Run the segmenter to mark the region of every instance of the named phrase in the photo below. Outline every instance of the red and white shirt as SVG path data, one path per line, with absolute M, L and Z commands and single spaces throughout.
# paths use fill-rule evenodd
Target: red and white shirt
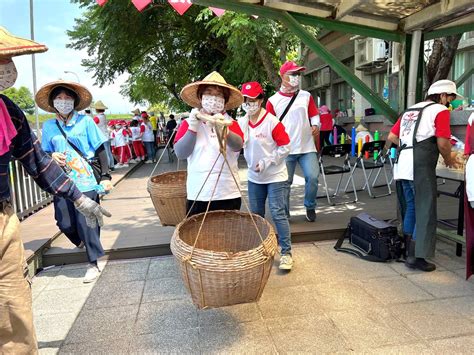
M 466 133 L 465 154 L 469 156 L 465 168 L 465 175 L 466 193 L 468 201 L 470 202 L 474 201 L 474 127 L 473 129 L 474 123 L 474 113 L 472 113 L 469 118 Z
M 97 115 L 93 119 L 105 137 L 108 137 L 108 133 L 107 120 L 105 114 L 101 113 Z
M 153 142 L 156 140 L 155 139 L 151 123 L 150 122 L 144 123 L 146 122 L 142 122 L 140 125 L 141 132 L 143 133 L 142 140 L 145 142 Z
M 433 137 L 450 139 L 451 135 L 450 126 L 450 112 L 446 107 L 440 104 L 434 104 L 424 109 L 422 115 L 416 135 L 416 141 L 420 142 Z M 415 124 L 419 118 L 419 112 L 415 111 L 408 111 L 403 114 L 391 129 L 391 133 L 395 134 L 400 140 L 400 146 L 412 147 Z M 398 180 L 402 179 L 407 180 L 413 180 L 413 149 L 403 149 L 400 153 L 398 161 L 394 168 L 394 178 Z M 422 108 L 433 102 L 425 101 L 414 105 L 409 108 Z
M 196 134 L 196 142 L 192 153 L 187 159 L 187 171 L 188 171 L 186 184 L 188 200 L 209 201 L 212 196 L 212 200 L 224 200 L 237 198 L 241 197 L 239 189 L 234 181 L 233 173 L 240 187 L 240 182 L 238 172 L 238 157 L 241 151 L 233 152 L 228 146 L 226 152 L 231 171 L 221 155 L 214 166 L 214 164 L 220 153 L 218 140 L 214 128 L 201 121 L 196 133 L 190 130 L 191 134 Z M 179 141 L 188 131 L 189 126 L 187 119 L 182 121 L 176 135 L 175 142 Z M 243 134 L 237 122 L 235 120 L 230 127 L 230 131 L 238 135 L 243 139 Z M 224 167 L 218 182 L 216 181 L 223 163 Z M 213 197 L 212 195 L 213 189 L 217 182 L 217 186 Z M 204 184 L 203 190 L 199 193 L 199 191 Z M 226 118 L 231 118 L 227 114 Z
M 286 115 L 282 121 L 290 138 L 291 145 L 290 154 L 302 154 L 312 152 L 317 152 L 312 134 L 311 126 L 321 126 L 319 113 L 313 98 L 309 92 L 300 89 L 297 97 Z M 267 102 L 266 110 L 278 118 L 282 115 L 294 94 L 287 94 L 278 92 L 270 97 Z
M 265 184 L 286 181 L 288 177 L 285 159 L 290 150 L 290 140 L 283 124 L 272 114 L 262 109 L 259 118 L 255 124 L 250 122 L 247 115 L 239 119 L 239 124 L 244 134 L 245 139 L 244 144 L 244 154 L 248 167 L 248 180 L 258 184 Z M 260 171 L 255 171 L 258 164 Z
M 112 139 L 111 144 L 114 147 L 119 147 L 126 146 L 128 143 L 129 132 L 124 128 L 121 128 L 121 129 L 117 131 L 117 130 L 112 131 L 111 136 Z
M 141 141 L 142 139 L 141 134 L 143 133 L 144 129 L 143 127 L 143 130 L 139 127 L 130 127 L 132 141 Z

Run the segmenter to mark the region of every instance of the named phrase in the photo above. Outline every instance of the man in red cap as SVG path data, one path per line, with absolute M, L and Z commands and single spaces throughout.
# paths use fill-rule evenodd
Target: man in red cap
M 305 179 L 305 186 L 304 205 L 306 209 L 306 219 L 311 222 L 316 221 L 316 214 L 315 210 L 318 185 L 319 167 L 317 159 L 316 148 L 314 139 L 319 136 L 320 119 L 318 110 L 313 98 L 309 92 L 303 90 L 299 90 L 301 72 L 306 69 L 291 61 L 287 61 L 280 67 L 280 75 L 282 79 L 282 84 L 279 91 L 269 98 L 266 109 L 280 120 L 284 125 L 290 137 L 291 147 L 289 156 L 286 159 L 286 163 L 288 172 L 286 210 L 288 217 L 290 208 L 289 198 L 291 186 L 297 163 L 299 163 L 303 172 Z

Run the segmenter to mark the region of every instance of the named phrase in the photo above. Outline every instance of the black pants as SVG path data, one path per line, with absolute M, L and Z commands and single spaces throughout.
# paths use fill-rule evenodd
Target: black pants
M 100 229 L 97 225 L 96 228 L 91 228 L 87 226 L 85 218 L 75 207 L 73 202 L 67 199 L 55 196 L 53 201 L 55 209 L 55 219 L 59 228 L 74 245 L 78 246 L 81 242 L 84 242 L 89 262 L 95 262 L 97 259 L 105 254 L 100 241 Z M 97 191 L 90 191 L 83 194 L 99 203 Z
M 240 210 L 241 206 L 241 197 L 233 199 L 221 200 L 211 201 L 209 211 L 222 210 Z M 189 216 L 205 212 L 207 208 L 208 201 L 199 201 L 187 200 L 187 206 L 186 210 L 189 212 L 194 202 L 194 205 Z
M 324 143 L 326 143 L 326 145 L 331 145 L 329 138 L 330 138 L 330 133 L 331 135 L 332 131 L 320 131 L 320 146 L 321 150 L 324 146 Z

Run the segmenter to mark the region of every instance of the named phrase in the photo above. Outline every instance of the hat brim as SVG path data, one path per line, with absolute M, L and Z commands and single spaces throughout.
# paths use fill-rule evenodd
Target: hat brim
M 225 105 L 225 110 L 230 110 L 239 107 L 243 102 L 243 96 L 239 90 L 235 87 L 229 84 L 225 84 L 213 81 L 200 81 L 186 85 L 183 89 L 182 88 L 180 95 L 184 102 L 185 102 L 192 107 L 197 108 L 201 108 L 201 102 L 197 95 L 198 89 L 200 85 L 211 85 L 218 86 L 229 89 L 230 95 L 228 100 Z
M 4 27 L 0 27 L 0 59 L 7 59 L 18 56 L 39 53 L 46 52 L 49 48 L 45 45 L 40 44 L 31 40 L 11 35 Z
M 73 91 L 78 95 L 79 101 L 74 110 L 79 111 L 85 109 L 90 106 L 92 99 L 92 95 L 87 88 L 78 83 L 59 80 L 47 84 L 40 88 L 35 96 L 35 100 L 38 106 L 43 110 L 47 112 L 56 113 L 56 110 L 49 103 L 49 97 L 51 93 L 55 88 L 60 86 L 65 87 Z

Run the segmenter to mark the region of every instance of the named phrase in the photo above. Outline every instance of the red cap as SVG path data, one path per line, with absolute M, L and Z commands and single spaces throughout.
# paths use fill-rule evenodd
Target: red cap
M 297 72 L 305 70 L 307 68 L 300 66 L 298 66 L 295 62 L 291 61 L 286 61 L 280 68 L 280 75 L 283 75 L 289 72 Z
M 257 98 L 260 94 L 264 95 L 264 92 L 261 86 L 258 82 L 248 82 L 243 84 L 242 83 L 242 87 L 241 92 L 244 97 L 248 97 L 253 99 Z
M 142 112 L 141 115 L 142 118 L 144 118 L 148 117 L 148 114 L 146 112 Z

